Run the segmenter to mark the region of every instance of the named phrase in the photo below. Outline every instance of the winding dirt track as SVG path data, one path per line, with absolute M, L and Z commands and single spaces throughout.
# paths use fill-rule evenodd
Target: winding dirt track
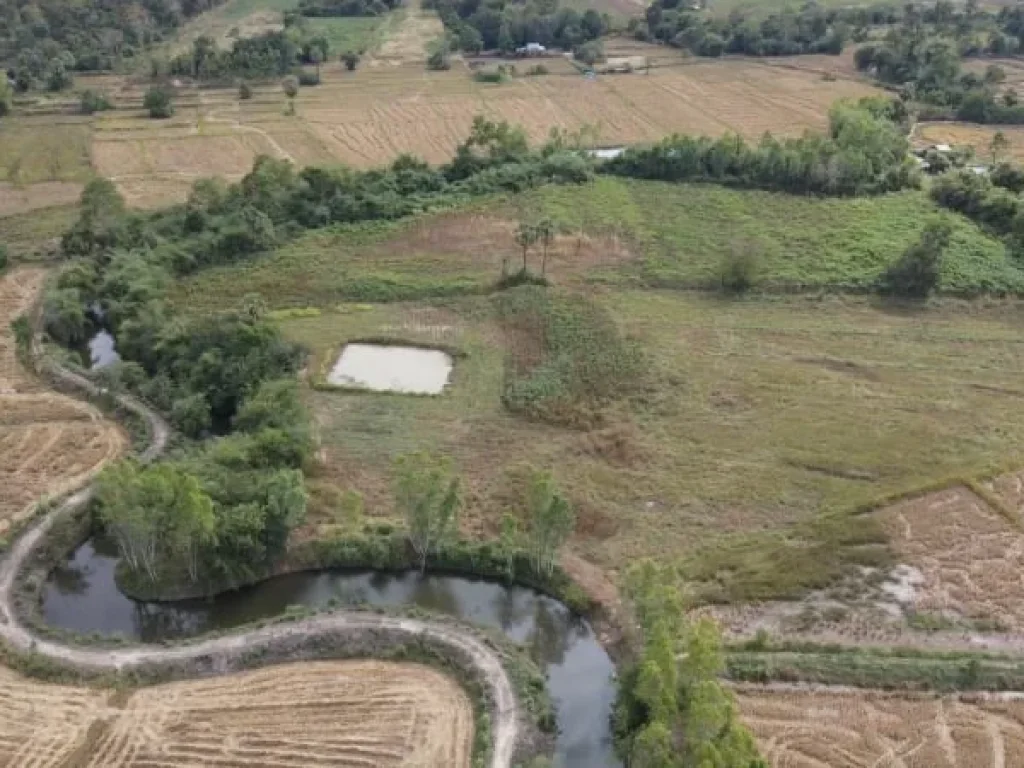
M 419 620 L 341 612 L 311 618 L 279 626 L 272 626 L 173 648 L 167 648 L 143 645 L 113 650 L 90 649 L 65 645 L 35 635 L 20 622 L 13 607 L 13 593 L 16 576 L 32 552 L 57 520 L 85 504 L 92 496 L 92 487 L 88 486 L 73 494 L 22 534 L 0 561 L 0 638 L 18 650 L 34 653 L 79 669 L 121 671 L 153 664 L 171 664 L 192 661 L 212 662 L 213 669 L 228 672 L 232 662 L 252 653 L 328 637 L 385 634 L 426 639 L 470 660 L 491 694 L 493 741 L 491 768 L 509 768 L 519 732 L 519 712 L 512 686 L 498 655 L 478 638 L 444 625 Z M 146 419 L 150 428 L 152 441 L 140 458 L 150 462 L 164 452 L 170 429 L 159 416 L 133 397 L 116 395 L 122 407 Z M 50 374 L 62 382 L 92 395 L 99 394 L 99 388 L 89 380 L 44 360 Z

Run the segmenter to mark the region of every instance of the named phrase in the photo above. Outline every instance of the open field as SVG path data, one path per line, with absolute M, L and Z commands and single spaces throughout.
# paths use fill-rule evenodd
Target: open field
M 191 180 L 213 173 L 236 179 L 260 152 L 308 163 L 344 163 L 363 168 L 386 163 L 405 151 L 435 163 L 447 160 L 477 114 L 522 125 L 533 141 L 542 141 L 553 127 L 576 130 L 585 125 L 597 126 L 601 145 L 652 141 L 674 132 L 712 134 L 734 131 L 755 140 L 767 130 L 785 136 L 825 127 L 827 109 L 837 98 L 863 96 L 877 91 L 851 78 L 827 83 L 809 61 L 802 67 L 748 60 L 682 62 L 653 69 L 649 75 L 609 75 L 590 81 L 574 73 L 517 78 L 503 85 L 476 83 L 462 65 L 447 72 L 427 72 L 422 65 L 423 45 L 431 37 L 410 8 L 377 53 L 351 74 L 336 60 L 324 67 L 324 84 L 300 92 L 296 117 L 284 116 L 285 101 L 277 83 L 257 86 L 253 100 L 239 103 L 234 88 L 182 92 L 174 119 L 150 121 L 140 108 L 144 88 L 124 83 L 112 90 L 118 109 L 74 125 L 74 130 L 92 131 L 93 140 L 86 158 L 99 174 L 117 178 L 132 203 L 149 205 L 182 199 Z M 47 156 L 32 154 L 32 163 L 42 168 L 32 178 L 49 179 Z M 27 133 L 36 118 L 22 117 L 7 122 Z M 645 47 L 663 57 L 665 49 Z M 55 178 L 68 178 L 74 174 L 61 171 Z
M 41 684 L 0 668 L 0 765 L 19 766 L 147 767 L 210 764 L 238 766 L 399 766 L 468 768 L 473 732 L 471 703 L 457 684 L 437 671 L 418 665 L 356 661 L 288 664 L 214 679 L 160 685 L 128 693 Z
M 50 392 L 24 371 L 17 359 L 10 322 L 30 306 L 42 285 L 43 273 L 39 270 L 15 270 L 0 275 L 0 457 L 0 486 L 5 490 L 0 496 L 0 535 L 14 521 L 28 513 L 40 497 L 59 495 L 77 486 L 125 449 L 127 441 L 122 431 L 90 405 Z
M 51 121 L 43 122 L 32 117 L 19 120 L 5 119 L 0 126 L 0 181 L 10 184 L 23 185 L 41 181 L 85 181 L 91 174 L 89 163 L 89 149 L 91 130 L 88 124 L 80 121 L 59 123 Z
M 681 288 L 706 287 L 715 282 L 723 259 L 738 247 L 757 254 L 761 287 L 770 291 L 820 287 L 863 290 L 918 237 L 926 221 L 939 211 L 922 191 L 871 198 L 825 199 L 726 189 L 712 185 L 671 184 L 602 178 L 584 187 L 547 187 L 513 201 L 499 200 L 453 213 L 424 217 L 414 221 L 334 228 L 308 233 L 278 251 L 247 264 L 203 271 L 203 276 L 186 281 L 177 289 L 192 310 L 201 311 L 239 302 L 247 292 L 261 292 L 273 307 L 323 305 L 344 300 L 396 300 L 487 290 L 498 277 L 502 259 L 520 259 L 512 234 L 522 211 L 547 214 L 562 231 L 549 257 L 549 276 L 559 285 L 599 284 Z M 1024 291 L 1024 271 L 1007 255 L 1005 246 L 963 218 L 953 217 L 954 235 L 944 266 L 942 289 L 952 293 Z
M 992 138 L 997 132 L 1002 132 L 1010 144 L 1008 148 L 999 156 L 998 160 L 1011 160 L 1018 163 L 1024 160 L 1024 128 L 1012 126 L 990 126 L 953 122 L 920 123 L 915 130 L 914 139 L 914 146 L 927 146 L 944 143 L 956 146 L 968 146 L 973 147 L 977 161 L 988 164 L 992 159 L 990 149 Z
M 875 692 L 767 692 L 753 687 L 739 689 L 737 696 L 743 719 L 757 737 L 762 753 L 772 768 L 1004 768 L 1024 764 L 1024 702 L 1017 700 L 994 700 L 899 696 Z
M 607 425 L 590 432 L 566 430 L 516 419 L 501 404 L 506 349 L 486 298 L 385 305 L 344 304 L 315 316 L 280 320 L 286 335 L 312 348 L 311 377 L 331 362 L 346 339 L 380 336 L 456 346 L 468 354 L 457 362 L 448 392 L 439 398 L 414 398 L 309 390 L 323 443 L 324 470 L 315 482 L 314 499 L 327 486 L 360 491 L 370 515 L 390 514 L 389 462 L 397 454 L 426 448 L 453 456 L 465 478 L 469 507 L 464 523 L 467 532 L 493 532 L 514 497 L 517 473 L 525 463 L 551 467 L 579 513 L 575 550 L 614 572 L 636 556 L 687 557 L 692 574 L 718 599 L 739 600 L 791 594 L 834 577 L 847 549 L 866 543 L 866 521 L 841 519 L 831 527 L 809 525 L 822 510 L 850 508 L 888 493 L 1002 461 L 1020 448 L 1015 436 L 1022 425 L 1017 398 L 993 388 L 1011 389 L 1021 374 L 1016 305 L 988 310 L 951 305 L 922 312 L 885 310 L 865 301 L 832 299 L 725 302 L 717 298 L 623 289 L 596 297 L 649 355 L 653 384 L 638 401 L 609 415 Z
M 58 245 L 60 236 L 71 227 L 77 217 L 78 209 L 76 204 L 40 208 L 8 216 L 0 217 L 0 241 L 6 245 L 12 257 L 23 258 L 54 248 Z

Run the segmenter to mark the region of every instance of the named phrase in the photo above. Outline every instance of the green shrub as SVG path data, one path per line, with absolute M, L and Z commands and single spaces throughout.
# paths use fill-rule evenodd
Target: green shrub
M 719 272 L 719 280 L 722 290 L 728 293 L 737 294 L 746 293 L 756 285 L 760 269 L 760 257 L 755 245 L 751 243 L 742 243 L 733 245 L 731 250 L 723 256 Z
M 927 224 L 918 242 L 911 246 L 881 277 L 879 287 L 882 293 L 904 297 L 921 299 L 925 298 L 935 290 L 940 280 L 942 255 L 949 244 L 952 228 L 948 221 L 940 220 Z
M 607 311 L 584 297 L 561 293 L 534 286 L 525 286 L 508 291 L 496 298 L 499 320 L 512 341 L 506 363 L 504 402 L 509 409 L 531 418 L 570 426 L 587 427 L 600 423 L 604 405 L 635 391 L 642 379 L 643 359 L 638 347 L 624 339 Z
M 169 118 L 174 115 L 173 95 L 170 89 L 166 87 L 157 85 L 150 88 L 146 91 L 143 102 L 144 108 L 148 111 L 150 118 L 157 119 L 164 119 Z
M 239 100 L 248 100 L 252 98 L 253 94 L 251 86 L 247 82 L 243 81 L 239 84 Z
M 359 54 L 351 51 L 347 51 L 341 55 L 341 60 L 347 71 L 354 71 L 357 67 L 360 61 L 360 57 Z
M 299 85 L 303 87 L 310 87 L 320 85 L 320 75 L 314 72 L 300 71 L 297 76 Z
M 112 105 L 105 93 L 88 89 L 81 93 L 80 109 L 83 114 L 90 115 L 96 112 L 104 111 L 112 109 Z

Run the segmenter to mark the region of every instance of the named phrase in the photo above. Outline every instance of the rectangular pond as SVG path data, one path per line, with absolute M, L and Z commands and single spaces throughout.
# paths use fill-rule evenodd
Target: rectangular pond
M 440 350 L 403 346 L 396 346 L 361 343 L 353 343 L 345 346 L 327 378 L 328 383 L 339 386 L 360 388 L 375 391 L 415 394 L 440 394 L 447 382 L 453 366 L 452 356 Z

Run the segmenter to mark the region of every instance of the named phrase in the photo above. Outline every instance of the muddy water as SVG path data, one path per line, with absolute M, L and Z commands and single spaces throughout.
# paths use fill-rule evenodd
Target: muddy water
M 327 378 L 330 384 L 355 387 L 376 391 L 387 391 L 414 394 L 441 394 L 453 368 L 452 357 L 440 350 L 408 347 L 353 343 L 346 345 Z
M 527 646 L 537 663 L 546 671 L 551 692 L 556 705 L 560 730 L 556 746 L 556 764 L 565 768 L 608 768 L 619 765 L 612 752 L 609 717 L 615 694 L 612 663 L 585 620 L 572 614 L 563 604 L 529 589 L 473 578 L 412 572 L 330 571 L 290 574 L 207 600 L 158 603 L 132 601 L 119 592 L 115 584 L 116 549 L 96 538 L 80 546 L 49 578 L 43 596 L 43 613 L 49 625 L 84 633 L 121 634 L 147 643 L 228 628 L 281 614 L 291 605 L 322 607 L 331 602 L 388 606 L 415 605 L 503 631 L 508 637 Z

